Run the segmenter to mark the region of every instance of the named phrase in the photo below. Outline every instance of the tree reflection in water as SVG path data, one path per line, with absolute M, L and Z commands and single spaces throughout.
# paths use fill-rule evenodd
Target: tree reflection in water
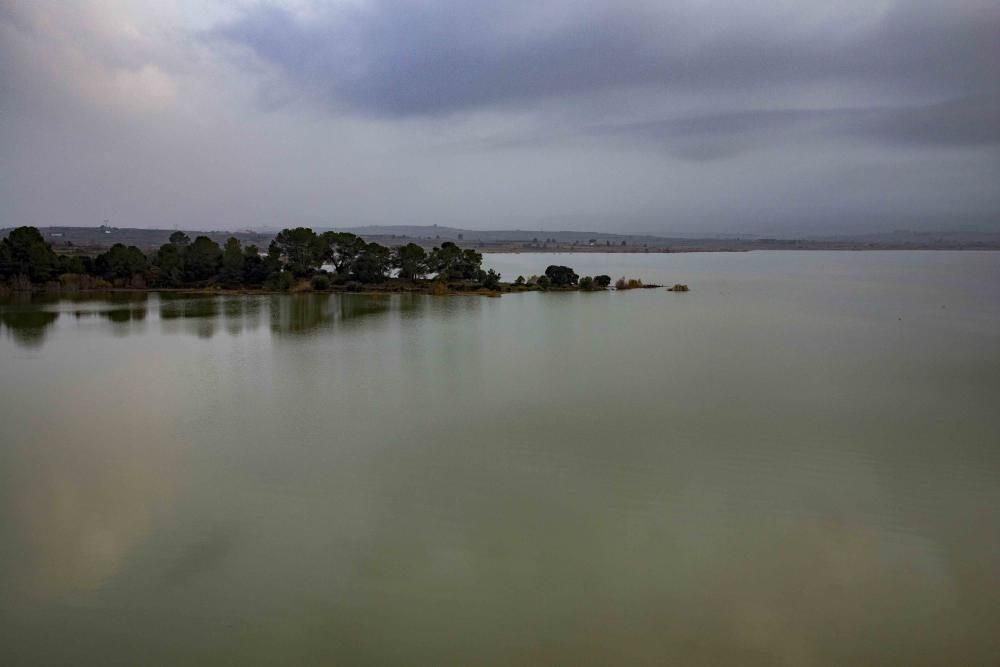
M 47 331 L 56 321 L 59 316 L 58 312 L 34 309 L 28 310 L 9 310 L 0 306 L 0 330 L 8 332 L 14 341 L 26 348 L 37 348 L 43 345 Z

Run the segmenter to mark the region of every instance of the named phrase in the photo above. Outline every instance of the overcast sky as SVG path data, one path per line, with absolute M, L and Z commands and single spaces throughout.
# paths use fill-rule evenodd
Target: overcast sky
M 624 0 L 388 0 L 252 2 L 228 0 L 0 0 L 0 225 L 99 225 L 204 229 L 434 223 L 475 228 L 531 228 L 654 232 L 852 233 L 903 228 L 1000 230 L 1000 4 L 995 0 L 686 1 Z

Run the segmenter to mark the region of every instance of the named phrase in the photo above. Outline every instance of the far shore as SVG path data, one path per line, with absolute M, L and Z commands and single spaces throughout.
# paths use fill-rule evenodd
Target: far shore
M 203 293 L 356 293 L 360 294 L 421 293 L 433 295 L 475 295 L 495 297 L 505 293 L 533 291 L 603 291 L 613 287 L 611 275 L 579 276 L 571 267 L 551 264 L 540 275 L 518 276 L 514 282 L 502 282 L 499 272 L 483 267 L 483 254 L 447 241 L 429 251 L 415 243 L 387 247 L 350 233 L 326 232 L 320 234 L 304 227 L 284 229 L 276 235 L 263 254 L 256 245 L 244 246 L 239 239 L 230 236 L 222 247 L 205 234 L 192 239 L 182 232 L 173 232 L 155 252 L 148 255 L 137 246 L 118 243 L 97 256 L 57 253 L 36 227 L 19 227 L 0 239 L 0 293 L 44 293 L 55 294 L 119 290 Z M 661 287 L 623 276 L 613 283 L 616 290 Z M 675 285 L 671 291 L 688 291 L 685 285 Z
M 597 292 L 628 291 L 634 289 L 661 289 L 666 286 L 658 284 L 646 284 L 633 280 L 637 284 L 589 288 L 576 285 L 543 287 L 535 284 L 500 283 L 495 290 L 472 285 L 448 284 L 434 281 L 412 284 L 396 280 L 377 285 L 365 285 L 359 288 L 343 285 L 335 285 L 325 289 L 317 289 L 304 283 L 287 290 L 260 288 L 212 286 L 171 288 L 167 287 L 123 287 L 107 286 L 85 287 L 65 287 L 55 282 L 41 285 L 32 285 L 30 289 L 14 289 L 0 285 L 0 296 L 7 296 L 16 294 L 62 296 L 85 295 L 97 295 L 105 293 L 126 294 L 162 293 L 167 294 L 209 296 L 217 295 L 248 296 L 252 295 L 345 294 L 368 296 L 380 296 L 398 294 L 419 294 L 435 296 L 468 296 L 499 297 L 504 294 L 517 294 L 531 292 Z M 666 288 L 672 291 L 687 291 L 682 284 Z

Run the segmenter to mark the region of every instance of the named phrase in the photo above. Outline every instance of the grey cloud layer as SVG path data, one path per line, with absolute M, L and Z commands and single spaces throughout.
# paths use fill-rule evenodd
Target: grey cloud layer
M 513 0 L 275 0 L 265 6 L 253 0 L 31 0 L 0 0 L 0 227 L 21 224 L 97 224 L 205 228 L 261 226 L 438 223 L 478 228 L 533 227 L 675 232 L 829 233 L 906 228 L 1000 227 L 1000 9 L 995 0 L 873 0 L 803 1 Z
M 898 2 L 882 12 L 874 1 L 870 9 L 829 16 L 805 2 L 794 13 L 763 1 L 745 9 L 723 2 L 642 4 L 633 2 L 534 3 L 521 1 L 433 0 L 426 2 L 376 0 L 359 8 L 327 8 L 304 18 L 280 7 L 257 8 L 213 32 L 211 38 L 239 45 L 277 69 L 304 92 L 333 106 L 378 115 L 429 115 L 494 106 L 526 104 L 544 98 L 642 86 L 664 91 L 697 91 L 766 88 L 779 91 L 789 87 L 827 83 L 875 87 L 899 94 L 944 98 L 997 93 L 1000 56 L 1000 5 L 982 2 Z
M 809 136 L 818 139 L 837 139 L 848 142 L 893 146 L 974 148 L 1000 145 L 1000 95 L 956 99 L 943 103 L 922 106 L 861 109 L 787 110 L 756 110 L 704 115 L 654 122 L 603 125 L 587 128 L 586 132 L 611 136 L 632 136 L 658 143 L 682 157 L 722 157 L 773 141 L 799 141 Z

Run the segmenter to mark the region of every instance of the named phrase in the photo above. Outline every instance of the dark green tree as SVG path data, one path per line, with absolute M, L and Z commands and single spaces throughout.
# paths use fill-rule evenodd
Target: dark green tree
M 360 254 L 356 257 L 352 264 L 352 276 L 360 282 L 369 284 L 384 281 L 391 267 L 391 253 L 390 249 L 377 243 L 373 242 L 367 244 Z
M 271 276 L 275 271 L 279 270 L 277 259 L 272 257 L 262 257 L 257 246 L 251 245 L 244 248 L 243 277 L 243 282 L 249 285 L 259 286 L 264 284 Z
M 179 231 L 174 231 L 169 237 L 169 242 L 174 245 L 183 248 L 189 245 L 191 241 L 190 237 L 183 232 Z
M 477 278 L 477 273 L 481 271 L 482 255 L 471 248 L 463 250 L 451 241 L 442 243 L 439 248 L 435 247 L 430 254 L 429 265 L 431 270 L 436 272 L 439 277 L 448 280 L 473 280 Z
M 92 260 L 88 257 L 76 255 L 71 256 L 67 255 L 58 255 L 57 268 L 57 273 L 62 274 L 84 274 L 88 273 L 88 259 L 92 266 Z
M 270 244 L 267 254 L 276 256 L 281 261 L 283 268 L 290 271 L 296 276 L 305 276 L 310 274 L 321 266 L 327 251 L 327 246 L 324 240 L 309 228 L 300 227 L 292 229 L 283 229 Z
M 166 287 L 176 287 L 182 284 L 184 277 L 184 264 L 182 250 L 183 246 L 173 243 L 162 244 L 152 261 L 155 271 L 155 281 L 158 285 Z
M 493 269 L 489 269 L 486 273 L 485 277 L 482 279 L 481 283 L 484 288 L 495 290 L 499 288 L 501 274 Z
M 54 277 L 58 268 L 58 258 L 37 228 L 24 226 L 14 229 L 0 243 L 0 276 L 26 275 L 32 282 L 44 282 Z
M 563 287 L 576 285 L 580 277 L 569 267 L 556 265 L 551 265 L 546 268 L 545 274 L 550 280 L 552 285 L 558 287 Z
M 94 259 L 95 271 L 98 275 L 110 279 L 118 279 L 131 280 L 133 276 L 146 274 L 147 266 L 147 260 L 144 254 L 135 246 L 126 246 L 120 243 L 116 243 L 107 251 Z
M 239 240 L 234 237 L 230 237 L 226 242 L 223 249 L 222 260 L 222 268 L 220 276 L 223 282 L 228 285 L 237 285 L 242 282 L 244 273 L 244 253 Z
M 184 277 L 186 282 L 204 282 L 212 279 L 217 275 L 221 267 L 222 251 L 216 242 L 205 236 L 198 236 L 190 245 L 186 247 L 183 254 L 184 264 Z
M 334 267 L 335 272 L 339 275 L 350 275 L 353 271 L 353 263 L 366 248 L 366 242 L 354 234 L 346 232 L 337 232 L 332 231 L 323 233 L 322 240 L 324 248 L 323 259 L 330 262 Z
M 462 277 L 468 279 L 481 274 L 482 270 L 481 266 L 483 261 L 482 254 L 472 249 L 464 249 L 462 255 Z
M 599 288 L 604 289 L 608 288 L 611 284 L 611 280 L 610 276 L 606 275 L 598 275 L 594 277 L 594 285 Z
M 414 243 L 409 243 L 395 249 L 392 258 L 392 266 L 399 271 L 399 278 L 413 282 L 426 275 L 428 271 L 427 261 L 428 256 L 424 248 Z
M 461 277 L 453 274 L 458 273 L 457 267 L 460 267 L 462 260 L 462 249 L 452 242 L 445 242 L 439 247 L 434 247 L 431 252 L 429 260 L 430 268 L 442 278 L 446 279 Z

